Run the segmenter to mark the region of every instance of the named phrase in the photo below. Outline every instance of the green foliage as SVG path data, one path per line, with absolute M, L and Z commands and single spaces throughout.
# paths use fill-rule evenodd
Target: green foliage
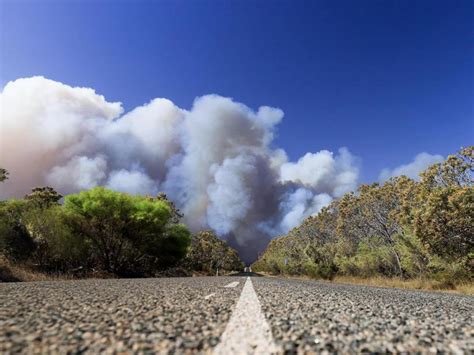
M 357 252 L 353 256 L 346 258 L 340 258 L 337 263 L 343 274 L 356 276 L 369 277 L 378 275 L 391 276 L 398 276 L 398 266 L 395 259 L 396 257 L 391 247 L 384 242 L 382 238 L 374 237 L 364 238 L 359 244 Z
M 379 276 L 412 278 L 419 277 L 430 277 L 439 281 L 440 285 L 459 280 L 473 279 L 474 271 L 474 189 L 473 184 L 474 158 L 473 147 L 468 147 L 449 157 L 443 162 L 433 165 L 420 175 L 421 181 L 417 182 L 404 176 L 394 178 L 382 184 L 361 185 L 356 193 L 348 193 L 315 216 L 309 217 L 298 227 L 290 231 L 288 235 L 274 239 L 252 267 L 256 270 L 277 274 L 303 274 L 319 278 L 331 278 L 335 275 L 346 275 L 366 277 Z
M 438 187 L 443 188 L 450 187 L 454 187 L 473 186 L 474 163 L 474 146 L 461 149 L 456 155 L 449 155 L 445 161 L 434 164 L 420 174 L 422 185 L 428 193 L 433 189 Z
M 188 229 L 178 222 L 181 217 L 178 210 L 163 195 L 156 198 L 130 195 L 112 191 L 101 187 L 67 196 L 63 206 L 58 203 L 62 197 L 50 187 L 36 188 L 22 200 L 8 200 L 0 203 L 0 253 L 10 261 L 25 263 L 41 271 L 54 272 L 72 272 L 76 270 L 102 270 L 121 275 L 135 276 L 150 275 L 157 271 L 174 265 L 185 256 L 191 239 Z
M 171 210 L 172 217 L 171 218 L 171 222 L 174 223 L 179 223 L 183 216 L 183 215 L 179 209 L 175 206 L 174 202 L 168 199 L 166 194 L 162 192 L 156 196 L 156 200 L 161 201 L 163 201 L 167 203 Z
M 191 238 L 190 232 L 186 226 L 182 224 L 174 224 L 169 226 L 160 238 L 157 238 L 157 235 L 153 235 L 151 239 L 140 244 L 142 246 L 141 251 L 147 255 L 152 255 L 156 257 L 156 260 L 161 269 L 174 265 L 186 255 L 190 244 Z
M 90 190 L 67 196 L 65 202 L 65 211 L 69 214 L 71 225 L 75 234 L 79 235 L 93 244 L 94 257 L 103 269 L 110 272 L 127 275 L 142 274 L 155 268 L 169 266 L 177 262 L 185 253 L 190 241 L 189 233 L 185 227 L 171 223 L 172 213 L 170 206 L 164 201 L 140 196 L 132 196 L 98 187 Z
M 29 201 L 32 204 L 39 208 L 48 208 L 52 206 L 58 206 L 60 201 L 63 196 L 57 192 L 51 187 L 48 186 L 44 187 L 38 187 L 33 189 L 31 193 L 25 196 L 25 200 Z
M 434 253 L 448 259 L 456 259 L 462 257 L 468 252 L 474 251 L 474 190 L 472 186 L 468 187 L 457 187 L 437 188 L 426 197 L 425 202 L 415 215 L 414 229 L 416 234 L 423 243 Z
M 431 255 L 421 241 L 414 235 L 408 231 L 397 238 L 397 243 L 396 247 L 400 255 L 401 263 L 405 276 L 410 278 L 426 276 L 429 272 L 429 264 L 432 257 Z
M 211 231 L 202 231 L 192 236 L 191 246 L 187 255 L 183 262 L 183 266 L 191 270 L 199 271 L 210 274 L 215 274 L 218 269 L 222 271 L 240 271 L 244 266 L 236 251 L 228 246 L 225 242 L 221 240 Z
M 14 261 L 22 261 L 30 257 L 36 248 L 34 241 L 27 228 L 23 215 L 28 209 L 28 202 L 21 200 L 12 200 L 0 203 L 0 253 Z
M 418 189 L 417 204 L 412 213 L 412 227 L 416 235 L 431 252 L 448 260 L 457 260 L 474 251 L 474 181 L 473 177 L 474 171 L 474 147 L 463 148 L 457 155 L 451 155 L 443 162 L 433 165 L 421 174 L 421 182 Z
M 49 186 L 45 188 L 35 188 L 31 194 L 26 196 L 24 200 L 11 200 L 2 202 L 0 208 L 0 253 L 12 261 L 28 262 L 43 271 L 59 271 L 80 265 L 87 257 L 85 245 L 79 238 L 71 233 L 65 222 L 64 213 L 58 202 L 61 196 Z
M 90 264 L 89 256 L 91 251 L 91 244 L 80 236 L 73 233 L 68 224 L 68 219 L 64 209 L 59 206 L 55 205 L 48 208 L 41 208 L 34 205 L 23 216 L 30 234 L 35 244 L 35 250 L 31 256 L 31 260 L 41 271 L 58 272 L 80 268 L 88 267 Z

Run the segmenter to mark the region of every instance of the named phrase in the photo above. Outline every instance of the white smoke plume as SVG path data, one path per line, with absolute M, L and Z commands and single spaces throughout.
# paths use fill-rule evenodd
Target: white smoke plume
M 416 155 L 412 162 L 407 164 L 401 165 L 393 169 L 383 169 L 379 176 L 379 180 L 383 182 L 393 177 L 404 175 L 415 180 L 419 180 L 419 174 L 423 171 L 427 169 L 431 165 L 443 161 L 444 157 L 441 155 L 434 155 L 424 152 L 423 152 Z
M 0 185 L 0 198 L 21 197 L 37 186 L 51 185 L 61 193 L 66 194 L 100 185 L 133 194 L 154 194 L 164 190 L 185 214 L 185 222 L 195 231 L 209 227 L 240 246 L 264 245 L 269 237 L 286 232 L 308 216 L 316 213 L 333 199 L 356 187 L 359 173 L 358 162 L 346 148 L 341 148 L 337 155 L 325 150 L 315 153 L 308 153 L 296 162 L 289 162 L 284 150 L 274 147 L 273 143 L 276 127 L 283 117 L 281 109 L 264 106 L 255 111 L 231 99 L 215 95 L 209 95 L 197 98 L 190 111 L 181 109 L 168 100 L 159 98 L 124 114 L 121 104 L 108 102 L 92 89 L 72 87 L 41 77 L 32 77 L 9 82 L 0 94 L 0 166 L 10 171 L 10 179 Z M 252 250 L 248 257 L 252 258 L 258 250 Z

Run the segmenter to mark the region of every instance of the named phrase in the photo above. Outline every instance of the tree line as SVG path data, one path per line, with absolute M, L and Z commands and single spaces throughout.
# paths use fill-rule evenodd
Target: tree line
M 179 269 L 181 274 L 189 274 L 195 271 L 206 274 L 215 273 L 218 267 L 223 271 L 239 270 L 244 266 L 235 251 L 209 231 L 205 231 L 192 235 L 186 225 L 181 222 L 183 215 L 163 192 L 155 196 L 134 196 L 100 187 L 65 196 L 61 195 L 51 187 L 37 187 L 22 199 L 12 199 L 0 202 L 0 276 L 8 264 L 19 265 L 24 268 L 47 274 L 64 274 L 85 276 L 99 272 L 125 277 L 153 276 L 170 269 Z M 8 171 L 2 168 L 0 172 L 0 182 L 9 178 Z
M 253 270 L 279 274 L 304 275 L 320 278 L 331 279 L 338 275 L 366 277 L 378 276 L 408 278 L 431 278 L 447 285 L 467 281 L 473 281 L 474 276 L 474 147 L 470 146 L 449 157 L 445 161 L 432 165 L 420 174 L 420 182 L 404 176 L 395 177 L 381 184 L 361 185 L 356 192 L 347 193 L 314 216 L 309 217 L 299 226 L 284 236 L 273 239 L 264 252 L 252 266 Z

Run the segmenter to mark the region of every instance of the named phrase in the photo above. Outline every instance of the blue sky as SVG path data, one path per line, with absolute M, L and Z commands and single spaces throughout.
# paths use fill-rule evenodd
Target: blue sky
M 20 77 L 40 75 L 74 86 L 90 86 L 111 101 L 122 101 L 127 111 L 156 97 L 167 97 L 181 107 L 190 108 L 195 97 L 210 93 L 231 97 L 255 109 L 262 105 L 279 106 L 285 113 L 275 144 L 285 149 L 292 160 L 307 152 L 327 149 L 334 151 L 343 146 L 362 159 L 362 181 L 376 181 L 381 170 L 410 162 L 419 152 L 446 155 L 472 143 L 474 135 L 473 82 L 473 24 L 474 2 L 468 1 L 136 1 L 2 1 L 1 5 L 1 84 Z

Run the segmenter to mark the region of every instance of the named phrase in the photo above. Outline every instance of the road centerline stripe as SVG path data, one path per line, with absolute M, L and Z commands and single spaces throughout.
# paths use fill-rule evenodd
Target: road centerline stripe
M 236 306 L 226 327 L 221 337 L 220 342 L 215 348 L 213 352 L 216 355 L 241 354 L 273 354 L 277 353 L 277 347 L 275 343 L 269 326 L 261 309 L 261 306 L 252 284 L 250 277 L 247 278 Z
M 237 286 L 238 284 L 239 286 L 239 282 L 237 281 L 233 282 L 232 282 L 224 286 L 224 287 L 229 288 L 233 288 Z

